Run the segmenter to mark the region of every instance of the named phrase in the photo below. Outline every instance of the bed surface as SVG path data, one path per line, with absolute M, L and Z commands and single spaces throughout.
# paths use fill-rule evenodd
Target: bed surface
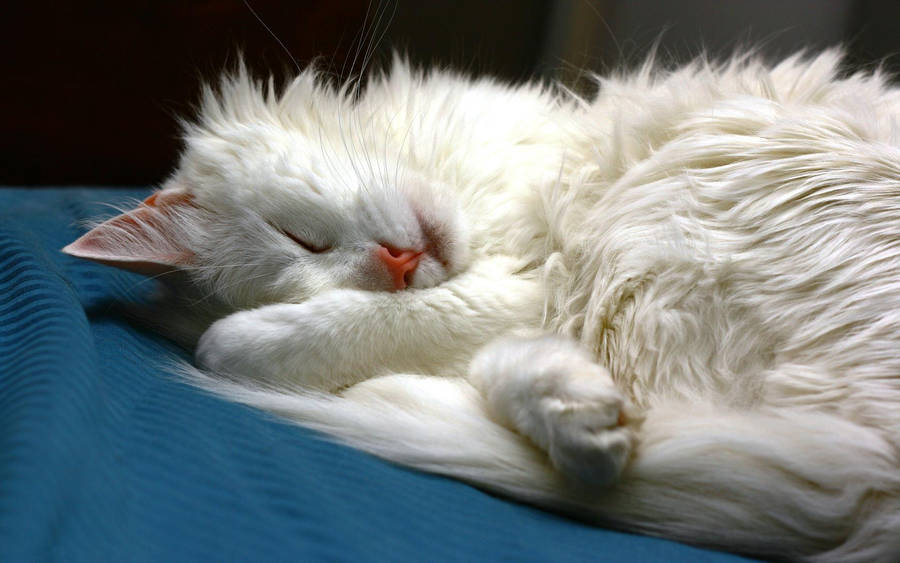
M 404 561 L 657 561 L 723 562 L 743 559 L 661 540 L 598 529 L 491 496 L 464 484 L 396 467 L 245 407 L 225 402 L 185 385 L 166 372 L 165 362 L 190 355 L 160 336 L 129 325 L 115 303 L 146 298 L 153 286 L 146 278 L 68 257 L 57 251 L 82 233 L 81 221 L 110 213 L 109 204 L 147 196 L 149 189 L 2 189 L 0 198 L 0 561 Z

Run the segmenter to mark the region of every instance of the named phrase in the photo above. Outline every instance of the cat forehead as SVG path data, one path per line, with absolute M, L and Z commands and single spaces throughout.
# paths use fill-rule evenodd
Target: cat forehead
M 337 197 L 342 192 L 352 192 L 357 189 L 354 166 L 338 152 L 330 151 L 317 140 L 298 132 L 264 123 L 242 123 L 213 132 L 197 132 L 189 137 L 180 162 L 178 174 L 182 183 L 191 187 L 200 195 L 226 190 L 240 199 L 262 191 L 271 194 L 280 191 L 293 196 L 313 195 L 326 191 Z
M 521 102 L 534 103 L 536 90 L 532 87 L 509 87 L 487 80 L 474 80 L 452 73 L 440 71 L 425 73 L 414 71 L 402 61 L 395 61 L 390 72 L 372 76 L 363 89 L 357 91 L 352 82 L 339 89 L 312 70 L 304 71 L 279 92 L 272 83 L 253 80 L 242 67 L 236 74 L 223 76 L 218 90 L 205 87 L 199 114 L 193 124 L 188 125 L 188 138 L 205 134 L 227 142 L 244 144 L 256 140 L 267 143 L 279 138 L 278 131 L 284 134 L 282 139 L 301 140 L 332 146 L 390 142 L 391 137 L 405 137 L 419 127 L 431 133 L 452 123 L 457 124 L 510 112 L 521 113 Z
M 523 115 L 537 115 L 545 100 L 535 100 L 535 92 L 439 73 L 419 74 L 400 63 L 387 75 L 373 78 L 359 95 L 323 84 L 312 70 L 303 73 L 278 94 L 272 86 L 253 81 L 244 71 L 224 78 L 218 92 L 207 87 L 197 121 L 185 128 L 186 145 L 177 175 L 201 197 L 220 198 L 249 202 L 263 194 L 280 194 L 287 198 L 302 198 L 323 190 L 335 201 L 345 200 L 375 185 L 397 184 L 410 170 L 428 171 L 428 177 L 441 176 L 438 171 L 467 169 L 472 164 L 466 156 L 495 141 L 499 131 L 521 121 Z
M 328 153 L 303 138 L 269 131 L 264 142 L 232 143 L 227 148 L 215 139 L 207 143 L 198 138 L 185 153 L 173 183 L 186 187 L 201 205 L 226 212 L 243 208 L 255 211 L 272 218 L 293 214 L 321 213 L 334 219 L 368 209 L 388 210 L 399 197 L 428 206 L 436 198 L 434 182 L 395 159 L 385 162 L 381 153 L 368 152 L 364 156 L 353 158 L 338 150 Z
M 264 198 L 276 198 L 281 201 L 303 203 L 320 198 L 328 198 L 334 205 L 349 206 L 361 196 L 407 186 L 407 191 L 419 189 L 422 182 L 420 175 L 413 172 L 414 163 L 402 146 L 386 129 L 377 127 L 370 122 L 366 131 L 355 125 L 350 132 L 339 129 L 343 122 L 339 122 L 329 129 L 329 124 L 323 124 L 321 131 L 314 133 L 266 121 L 245 121 L 222 124 L 214 130 L 197 129 L 188 136 L 177 174 L 181 184 L 189 186 L 198 198 L 214 201 L 224 200 L 244 205 L 261 205 Z

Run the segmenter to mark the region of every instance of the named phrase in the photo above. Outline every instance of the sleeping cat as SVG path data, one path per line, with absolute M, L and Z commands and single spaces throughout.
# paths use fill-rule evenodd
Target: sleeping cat
M 761 556 L 814 561 L 900 561 L 900 94 L 879 73 L 841 76 L 836 52 L 809 59 L 796 56 L 772 67 L 745 56 L 717 66 L 703 61 L 669 72 L 648 64 L 633 74 L 599 79 L 599 95 L 588 101 L 539 85 L 510 86 L 442 71 L 418 72 L 400 60 L 360 90 L 333 88 L 310 68 L 279 92 L 239 71 L 205 92 L 198 120 L 185 128 L 185 151 L 173 176 L 142 204 L 93 228 L 65 249 L 69 254 L 149 274 L 179 271 L 165 315 L 174 333 L 196 341 L 197 368 L 184 369 L 193 382 L 226 397 L 276 413 L 393 462 L 457 478 L 511 497 L 615 527 Z

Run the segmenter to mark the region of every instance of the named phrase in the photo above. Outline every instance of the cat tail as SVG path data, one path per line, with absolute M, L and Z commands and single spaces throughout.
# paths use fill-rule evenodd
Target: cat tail
M 464 379 L 397 374 L 374 378 L 357 384 L 338 395 L 298 388 L 267 387 L 224 379 L 186 364 L 179 364 L 176 371 L 190 383 L 229 400 L 261 409 L 320 432 L 337 441 L 398 464 L 427 472 L 448 476 L 530 503 L 572 513 L 581 510 L 577 503 L 559 496 L 565 484 L 544 453 L 525 438 L 488 418 L 482 395 Z
M 572 486 L 551 465 L 547 456 L 527 439 L 491 419 L 481 394 L 465 380 L 411 375 L 391 375 L 368 380 L 336 395 L 305 390 L 264 388 L 225 380 L 185 365 L 181 371 L 192 383 L 228 399 L 262 409 L 323 433 L 343 443 L 398 464 L 463 480 L 479 487 L 523 501 L 616 528 L 754 555 L 821 562 L 895 562 L 900 551 L 900 467 L 895 450 L 872 430 L 831 415 L 806 412 L 727 412 L 715 407 L 673 406 L 649 410 L 643 420 L 633 457 L 616 486 L 594 493 Z
M 677 405 L 649 410 L 640 430 L 637 450 L 617 485 L 595 499 L 597 515 L 616 527 L 759 556 L 821 562 L 895 562 L 900 560 L 900 461 L 897 450 L 874 430 L 829 414 L 806 411 L 729 411 L 715 406 Z

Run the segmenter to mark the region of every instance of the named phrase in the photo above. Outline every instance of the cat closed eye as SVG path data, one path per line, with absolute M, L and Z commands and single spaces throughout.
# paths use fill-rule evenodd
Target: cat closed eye
M 273 225 L 274 228 L 298 245 L 307 251 L 316 254 L 323 253 L 331 250 L 332 247 L 325 245 L 318 245 L 300 237 L 291 232 Z

